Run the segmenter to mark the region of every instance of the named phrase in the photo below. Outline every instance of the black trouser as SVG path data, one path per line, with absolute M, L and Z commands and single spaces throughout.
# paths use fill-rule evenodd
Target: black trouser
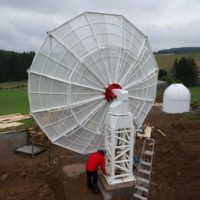
M 87 184 L 90 189 L 92 189 L 93 192 L 97 192 L 98 188 L 97 190 L 98 175 L 97 171 L 87 171 Z

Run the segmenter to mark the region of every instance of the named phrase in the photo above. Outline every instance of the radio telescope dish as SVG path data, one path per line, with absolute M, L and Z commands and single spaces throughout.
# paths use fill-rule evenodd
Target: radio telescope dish
M 136 127 L 141 126 L 155 99 L 155 94 L 157 86 L 157 76 L 158 68 L 148 41 L 147 37 L 125 18 L 121 15 L 117 15 L 86 12 L 76 17 L 53 30 L 48 32 L 48 36 L 37 53 L 29 70 L 29 78 L 28 89 L 30 108 L 33 117 L 51 141 L 53 143 L 71 150 L 84 154 L 94 151 L 104 146 L 104 138 L 105 118 L 109 107 L 109 103 L 114 97 L 111 89 L 116 89 L 121 88 L 128 91 L 129 99 L 129 109 L 133 117 L 133 122 Z

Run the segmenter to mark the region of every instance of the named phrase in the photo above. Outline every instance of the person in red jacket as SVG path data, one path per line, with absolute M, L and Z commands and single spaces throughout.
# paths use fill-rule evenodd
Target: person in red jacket
M 90 189 L 91 189 L 93 193 L 97 193 L 98 191 L 97 183 L 98 181 L 98 175 L 97 171 L 99 166 L 101 167 L 101 170 L 104 175 L 107 175 L 105 168 L 105 157 L 106 151 L 104 150 L 98 150 L 98 151 L 91 154 L 89 156 L 86 161 L 87 180 L 87 184 Z

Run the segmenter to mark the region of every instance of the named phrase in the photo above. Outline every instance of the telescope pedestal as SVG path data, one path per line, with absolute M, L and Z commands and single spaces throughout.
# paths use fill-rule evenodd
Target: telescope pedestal
M 131 197 L 132 197 L 133 193 L 133 189 L 135 185 L 136 181 L 135 179 L 132 181 L 123 183 L 115 184 L 109 184 L 104 176 L 105 175 L 100 174 L 98 184 L 99 188 L 104 200 L 121 199 L 127 199 Z

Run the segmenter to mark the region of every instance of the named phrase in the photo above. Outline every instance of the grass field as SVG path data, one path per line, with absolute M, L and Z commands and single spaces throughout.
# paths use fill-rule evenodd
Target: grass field
M 190 101 L 194 104 L 200 105 L 200 87 L 191 87 L 193 88 L 189 88 L 191 95 L 191 97 L 192 101 Z
M 3 88 L 6 88 L 11 87 L 11 89 L 4 89 L 0 89 L 0 116 L 5 115 L 17 113 L 25 114 L 29 114 L 29 107 L 27 91 L 27 87 L 17 88 L 15 88 L 15 86 L 20 87 L 19 85 L 25 84 L 24 83 L 16 82 L 13 83 L 10 83 L 4 84 L 3 83 Z M 21 120 L 20 122 L 24 123 L 24 125 L 17 127 L 14 128 L 14 130 L 20 130 L 25 128 L 32 127 L 35 123 L 33 119 L 31 118 L 32 119 Z M 12 126 L 11 128 L 1 129 L 0 132 L 5 132 L 13 130 Z M 0 84 L 1 87 L 2 85 L 2 84 Z
M 29 114 L 29 106 L 27 92 L 27 88 L 25 87 L 21 88 L 9 89 L 1 89 L 0 92 L 0 116 L 10 114 L 18 113 L 25 114 Z M 191 93 L 191 103 L 195 104 L 200 105 L 200 87 L 191 87 L 193 88 L 189 88 L 189 89 Z
M 15 113 L 28 114 L 29 112 L 29 107 L 27 93 L 27 88 L 25 87 L 21 88 L 9 89 L 1 89 L 0 92 L 0 116 L 3 115 L 11 114 Z
M 29 107 L 27 91 L 27 87 L 23 87 L 21 88 L 1 89 L 0 90 L 0 116 L 5 115 L 17 113 L 25 114 L 29 114 Z M 198 105 L 200 105 L 200 87 L 192 87 L 194 88 L 189 88 L 189 89 L 191 93 L 191 103 Z M 33 119 L 29 119 L 27 120 L 20 121 L 25 124 L 24 125 L 16 128 L 16 130 L 25 128 L 30 127 L 32 127 L 35 123 Z M 10 128 L 6 129 L 0 130 L 0 132 L 4 132 L 12 130 L 12 128 Z M 191 116 L 190 112 L 189 114 L 186 114 L 186 118 L 190 118 Z M 14 86 L 14 83 L 10 85 Z M 1 87 L 1 83 L 0 85 Z

